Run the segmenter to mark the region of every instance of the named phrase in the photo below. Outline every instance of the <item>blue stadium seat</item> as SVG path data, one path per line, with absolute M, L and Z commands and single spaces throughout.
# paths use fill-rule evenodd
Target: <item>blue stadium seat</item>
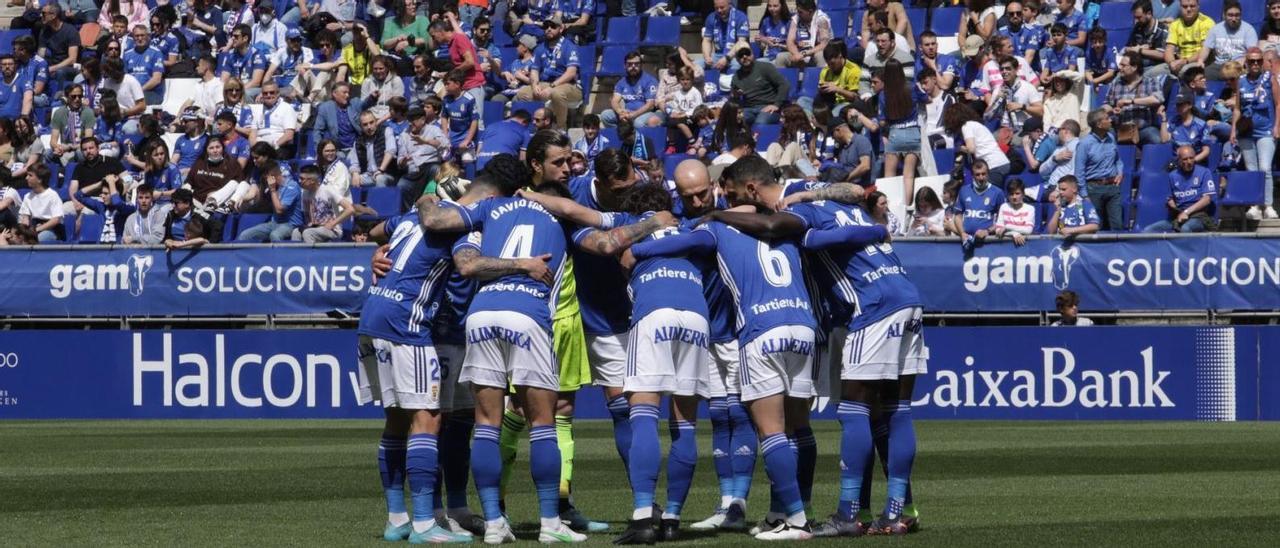
M 484 118 L 483 122 L 486 126 L 497 123 L 503 120 L 504 103 L 500 101 L 486 101 L 484 107 Z
M 235 231 L 233 232 L 234 236 L 230 240 L 224 239 L 224 241 L 235 241 L 239 239 L 239 234 L 248 229 L 266 222 L 271 218 L 271 214 L 261 213 L 244 213 L 237 216 Z M 224 235 L 228 233 L 228 229 L 224 228 Z
M 601 57 L 600 69 L 595 73 L 599 76 L 622 77 L 625 73 L 625 69 L 624 64 L 626 55 L 634 48 L 627 46 L 611 45 L 604 48 Z
M 0 31 L 0 54 L 13 54 L 13 43 L 15 39 L 21 36 L 31 36 L 32 32 L 28 29 L 23 29 L 19 30 L 6 30 Z
M 515 44 L 515 39 L 505 30 L 505 25 L 499 24 L 494 24 L 492 27 L 492 37 L 494 44 L 500 47 L 500 48 L 511 47 Z
M 1234 171 L 1226 174 L 1226 182 L 1224 187 L 1221 191 L 1218 203 L 1223 206 L 1250 206 L 1263 204 L 1265 197 L 1265 181 L 1264 174 L 1260 172 Z
M 799 96 L 804 97 L 816 97 L 818 93 L 820 76 L 822 69 L 817 67 L 810 67 L 805 68 Z
M 640 43 L 641 32 L 640 31 L 640 17 L 636 16 L 623 16 L 621 17 L 614 17 L 607 19 L 607 28 L 605 36 L 601 43 L 606 46 L 613 45 L 621 45 L 635 47 Z
M 660 159 L 665 158 L 666 154 L 667 128 L 660 126 L 658 127 L 643 127 L 638 130 L 639 134 L 649 138 L 653 143 L 655 150 L 655 156 Z
M 666 156 L 664 160 L 664 168 L 665 178 L 668 180 L 674 180 L 674 172 L 679 163 L 685 160 L 694 157 L 684 153 L 677 153 Z
M 762 152 L 767 150 L 769 144 L 777 142 L 781 133 L 781 125 L 777 124 L 770 124 L 766 125 L 755 125 L 751 127 L 756 141 L 756 150 Z
M 1136 166 L 1135 160 L 1136 154 L 1136 145 L 1118 145 L 1118 154 L 1122 167 L 1122 180 L 1120 184 L 1120 194 L 1122 202 L 1122 226 L 1131 226 L 1133 218 L 1131 212 L 1133 205 L 1133 190 L 1135 182 Z M 1111 231 L 1119 231 L 1115 227 L 1111 227 Z
M 621 141 L 616 127 L 601 127 L 600 134 L 606 139 L 609 144 L 606 148 L 621 148 Z
M 524 110 L 529 113 L 531 118 L 535 111 L 544 107 L 545 103 L 540 101 L 513 101 L 508 103 L 509 113 L 513 113 L 519 110 Z
M 105 218 L 100 215 L 81 215 L 79 229 L 76 228 L 77 214 L 64 215 L 63 222 L 67 243 L 99 243 L 103 231 Z
M 1113 30 L 1107 29 L 1107 51 L 1115 52 L 1118 51 L 1123 51 L 1123 49 L 1127 44 L 1129 33 L 1127 30 Z M 1132 17 L 1128 15 L 1130 23 L 1132 22 Z
M 906 13 L 913 35 L 917 36 L 927 28 L 927 17 L 928 13 L 927 9 L 919 8 L 906 8 Z
M 849 31 L 845 40 L 846 46 L 859 44 L 862 22 L 866 12 L 862 10 L 855 10 L 851 12 L 851 20 L 850 22 Z
M 365 189 L 365 204 L 376 211 L 383 218 L 399 214 L 401 197 L 399 190 L 395 187 L 370 187 Z
M 72 161 L 66 164 L 62 177 L 60 179 L 55 175 L 51 175 L 51 188 L 59 189 L 69 186 L 69 185 L 78 162 Z M 58 169 L 51 169 L 52 172 L 57 173 Z M 59 182 L 55 187 L 53 183 L 55 180 Z
M 513 47 L 500 47 L 499 52 L 503 67 L 510 67 L 513 62 L 517 60 L 519 56 L 518 53 L 517 48 Z
M 1222 21 L 1223 0 L 1199 0 L 1199 9 L 1200 13 L 1207 15 L 1215 21 Z M 1261 10 L 1265 11 L 1265 3 Z
M 952 149 L 934 149 L 933 154 L 936 166 L 939 174 L 947 174 L 951 168 L 955 163 L 955 151 Z
M 221 242 L 225 243 L 234 241 L 238 233 L 238 227 L 240 216 L 239 214 L 232 214 L 226 216 L 224 220 L 222 236 Z
M 793 101 L 798 98 L 800 93 L 799 74 L 799 70 L 796 68 L 778 68 L 777 70 L 790 85 L 789 96 L 788 98 Z
M 818 8 L 826 12 L 843 9 L 848 10 L 851 6 L 849 0 L 818 0 L 817 3 Z
M 1129 1 L 1109 1 L 1101 3 L 1098 24 L 1108 31 L 1115 31 L 1126 30 L 1123 34 L 1128 35 L 1128 30 L 1132 29 L 1134 22 L 1132 15 L 1132 9 L 1133 3 Z M 1214 19 L 1219 20 L 1221 16 L 1215 16 Z
M 1169 188 L 1167 175 L 1163 173 L 1145 172 L 1141 176 L 1141 181 L 1135 209 L 1134 220 L 1131 230 L 1135 232 L 1140 232 L 1146 227 L 1154 223 L 1168 218 L 1168 211 L 1166 204 L 1169 194 Z
M 831 22 L 832 36 L 837 37 L 841 37 L 846 35 L 849 29 L 850 14 L 848 9 L 835 9 L 827 12 Z
M 1166 172 L 1166 168 L 1170 162 L 1174 160 L 1173 148 L 1171 144 L 1152 144 L 1144 145 L 1142 149 L 1142 160 L 1140 168 L 1142 174 L 1162 174 Z
M 1100 108 L 1109 91 L 1110 84 L 1102 84 L 1095 87 L 1095 92 L 1092 96 L 1091 104 L 1091 108 L 1094 109 Z
M 933 9 L 930 29 L 940 36 L 954 36 L 957 34 L 962 16 L 965 8 L 961 7 L 942 7 Z
M 644 45 L 651 46 L 657 45 L 674 46 L 679 45 L 680 35 L 680 24 L 679 17 L 673 16 L 667 17 L 647 17 Z

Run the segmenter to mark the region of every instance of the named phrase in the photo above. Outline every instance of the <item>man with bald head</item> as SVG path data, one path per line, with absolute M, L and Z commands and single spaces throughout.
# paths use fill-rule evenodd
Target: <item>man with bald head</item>
M 1215 224 L 1212 214 L 1213 201 L 1216 196 L 1216 185 L 1213 174 L 1207 168 L 1196 163 L 1196 153 L 1193 147 L 1184 145 L 1177 149 L 1177 168 L 1169 172 L 1169 194 L 1165 204 L 1169 213 L 1169 218 L 1149 225 L 1142 230 L 1149 233 L 1172 232 L 1190 233 L 1211 230 Z

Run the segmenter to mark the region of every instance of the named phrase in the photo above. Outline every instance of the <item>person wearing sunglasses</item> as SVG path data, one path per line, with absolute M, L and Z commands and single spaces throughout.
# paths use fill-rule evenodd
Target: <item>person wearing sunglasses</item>
M 92 135 L 96 122 L 95 113 L 86 103 L 84 85 L 72 84 L 64 92 L 64 105 L 54 110 L 51 116 L 50 145 L 46 152 L 46 161 L 57 161 L 63 163 L 82 160 L 79 144 L 82 138 Z
M 244 94 L 246 98 L 253 99 L 258 95 L 268 65 L 266 56 L 251 44 L 252 32 L 251 28 L 248 24 L 235 25 L 230 35 L 230 49 L 220 55 L 218 64 L 219 75 L 225 85 L 233 78 L 237 79 L 244 84 Z

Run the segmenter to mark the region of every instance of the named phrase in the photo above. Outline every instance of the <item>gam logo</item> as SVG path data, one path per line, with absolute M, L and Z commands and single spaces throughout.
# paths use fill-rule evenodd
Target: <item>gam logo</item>
M 51 295 L 56 298 L 67 298 L 75 292 L 86 291 L 116 291 L 127 290 L 131 296 L 138 297 L 143 293 L 146 274 L 150 271 L 154 262 L 153 256 L 136 254 L 130 256 L 126 264 L 81 264 L 77 265 L 61 264 L 52 267 L 49 274 L 50 290 Z
M 1047 256 L 1041 255 L 982 257 L 971 257 L 963 263 L 964 288 L 971 292 L 981 292 L 991 285 L 1052 283 L 1057 290 L 1069 288 L 1072 269 L 1080 256 L 1079 247 L 1064 245 L 1054 248 Z

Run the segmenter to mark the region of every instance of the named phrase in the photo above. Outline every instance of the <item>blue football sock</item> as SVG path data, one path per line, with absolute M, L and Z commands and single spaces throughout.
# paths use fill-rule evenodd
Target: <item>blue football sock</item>
M 889 436 L 888 479 L 886 504 L 884 512 L 886 516 L 899 516 L 905 503 L 916 447 L 916 439 L 911 412 L 911 400 L 897 401 L 896 407 L 888 417 L 889 425 Z
M 500 505 L 501 495 L 500 487 L 503 465 L 499 447 L 499 438 L 501 431 L 499 427 L 487 425 L 476 425 L 471 449 L 472 453 L 471 466 L 484 517 L 489 522 L 503 517 Z
M 709 406 L 709 413 L 712 425 L 712 438 L 713 462 L 719 482 L 720 492 L 722 499 L 734 497 L 734 477 L 731 456 L 733 451 L 732 438 L 732 430 L 728 406 L 724 398 L 718 397 L 710 399 Z
M 471 456 L 470 439 L 475 426 L 474 415 L 469 412 L 450 416 L 445 423 L 440 439 L 441 454 L 440 459 L 441 474 L 448 501 L 447 508 L 464 508 L 468 506 L 467 495 L 467 486 Z
M 657 406 L 649 404 L 638 404 L 630 407 L 630 428 L 633 438 L 630 448 L 629 477 L 633 491 L 634 509 L 639 510 L 650 508 L 654 501 L 657 480 L 661 462 L 661 452 L 658 431 L 659 412 Z
M 413 505 L 413 520 L 417 525 L 434 519 L 434 507 L 432 499 L 437 479 L 438 467 L 438 437 L 433 434 L 414 434 L 409 436 L 407 446 L 406 469 Z
M 785 434 L 780 432 L 769 436 L 762 440 L 761 445 L 766 471 L 783 510 L 788 517 L 804 513 L 804 504 L 800 497 L 797 481 L 797 467 L 796 456 Z
M 444 509 L 442 498 L 443 489 L 444 491 L 442 472 L 438 471 L 435 478 L 432 488 L 431 504 L 434 511 L 438 512 Z
M 811 427 L 802 427 L 796 429 L 794 434 L 795 442 L 798 451 L 797 456 L 797 464 L 798 468 L 797 477 L 802 500 L 808 505 L 811 501 L 813 486 L 818 454 L 816 440 Z
M 558 518 L 561 461 L 556 431 L 554 425 L 543 425 L 530 428 L 530 467 L 539 501 L 540 518 Z
M 379 444 L 378 451 L 379 469 L 389 514 L 403 514 L 407 512 L 404 493 L 406 458 L 406 439 L 402 437 L 392 437 L 384 434 Z
M 732 432 L 732 446 L 733 450 L 731 460 L 734 476 L 734 497 L 744 501 L 748 499 L 753 478 L 759 440 L 753 424 L 745 407 L 741 402 L 738 395 L 730 394 L 726 399 L 729 410 Z
M 697 443 L 694 422 L 677 420 L 673 418 L 669 425 L 671 440 L 667 466 L 667 505 L 665 513 L 678 518 L 689 493 L 697 461 Z
M 874 463 L 878 459 L 883 473 L 887 480 L 888 468 L 888 437 L 889 427 L 886 414 L 882 412 L 876 417 L 872 418 L 870 423 L 872 431 L 873 446 L 876 458 L 868 459 L 863 478 L 863 489 L 860 500 L 861 508 L 870 508 L 870 499 L 871 487 L 874 480 Z
M 836 413 L 841 426 L 841 491 L 837 511 L 844 518 L 853 519 L 862 507 L 864 477 L 869 476 L 867 471 L 871 461 L 873 448 L 868 407 L 865 403 L 845 400 L 840 402 Z
M 613 423 L 615 446 L 618 453 L 622 460 L 625 469 L 629 469 L 630 448 L 632 441 L 632 427 L 630 423 L 629 404 L 625 396 L 619 395 L 607 401 L 607 407 Z

